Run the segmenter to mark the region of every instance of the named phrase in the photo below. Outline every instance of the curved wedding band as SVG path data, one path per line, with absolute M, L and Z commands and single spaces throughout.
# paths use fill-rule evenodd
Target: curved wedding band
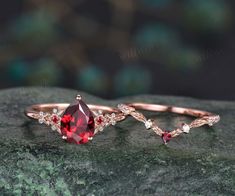
M 130 115 L 136 119 L 137 120 L 144 123 L 146 128 L 147 129 L 151 129 L 158 135 L 162 138 L 164 143 L 167 144 L 171 139 L 172 138 L 176 137 L 183 133 L 189 133 L 190 129 L 206 125 L 212 126 L 220 121 L 220 116 L 209 112 L 190 108 L 177 107 L 173 106 L 161 105 L 156 104 L 138 103 L 130 103 L 126 104 L 119 104 L 118 107 L 126 116 Z M 152 119 L 148 119 L 141 113 L 135 110 L 144 110 L 158 112 L 168 112 L 186 115 L 187 115 L 195 117 L 197 118 L 189 124 L 183 123 L 182 122 L 182 126 L 172 131 L 167 131 L 160 128 Z

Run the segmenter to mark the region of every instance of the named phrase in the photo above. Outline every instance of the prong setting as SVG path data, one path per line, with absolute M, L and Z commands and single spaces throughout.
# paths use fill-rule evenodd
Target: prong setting
M 76 97 L 76 100 L 82 100 L 82 97 L 79 93 Z

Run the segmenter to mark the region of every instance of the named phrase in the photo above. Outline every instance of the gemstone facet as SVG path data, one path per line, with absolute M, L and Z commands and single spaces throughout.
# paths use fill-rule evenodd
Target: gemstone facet
M 81 100 L 76 100 L 75 103 L 71 104 L 65 111 L 61 119 L 61 133 L 68 142 L 78 144 L 83 144 L 88 142 L 94 135 L 95 125 L 94 118 L 92 113 L 86 104 Z
M 162 139 L 165 144 L 166 144 L 170 141 L 172 137 L 170 132 L 166 131 L 162 134 Z

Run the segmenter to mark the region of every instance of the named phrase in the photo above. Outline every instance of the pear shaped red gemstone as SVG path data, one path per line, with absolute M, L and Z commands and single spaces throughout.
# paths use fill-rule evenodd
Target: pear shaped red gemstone
M 70 105 L 65 111 L 61 119 L 61 132 L 64 137 L 65 135 L 66 140 L 71 143 L 79 144 L 83 144 L 88 142 L 90 137 L 91 139 L 94 135 L 95 124 L 93 115 L 92 113 L 86 104 L 81 100 L 76 100 L 76 102 Z

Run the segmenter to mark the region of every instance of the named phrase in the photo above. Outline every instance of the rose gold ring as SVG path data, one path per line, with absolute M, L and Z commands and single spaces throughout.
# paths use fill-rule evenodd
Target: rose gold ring
M 80 95 L 77 95 L 75 102 L 71 104 L 65 103 L 58 103 L 40 104 L 29 106 L 25 111 L 25 115 L 30 118 L 38 120 L 40 124 L 45 124 L 51 127 L 52 130 L 56 131 L 61 135 L 63 139 L 70 143 L 81 144 L 87 143 L 88 141 L 93 139 L 94 135 L 102 131 L 106 127 L 112 125 L 114 126 L 117 122 L 124 120 L 126 116 L 121 112 L 115 108 L 110 107 L 106 106 L 96 105 L 86 105 L 82 100 Z
M 127 104 L 119 104 L 118 107 L 126 116 L 129 115 L 133 117 L 137 120 L 144 123 L 147 130 L 148 129 L 152 129 L 156 134 L 160 136 L 165 144 L 167 144 L 171 139 L 176 137 L 182 134 L 183 133 L 189 133 L 190 129 L 199 127 L 205 125 L 207 125 L 212 126 L 220 121 L 220 116 L 206 111 L 203 111 L 195 109 L 178 107 L 163 105 L 152 104 L 140 103 L 131 103 Z M 172 131 L 166 131 L 161 129 L 152 119 L 148 119 L 141 113 L 135 110 L 137 109 L 158 112 L 169 112 L 192 116 L 197 118 L 189 124 L 183 123 L 182 123 L 181 127 L 178 128 Z

